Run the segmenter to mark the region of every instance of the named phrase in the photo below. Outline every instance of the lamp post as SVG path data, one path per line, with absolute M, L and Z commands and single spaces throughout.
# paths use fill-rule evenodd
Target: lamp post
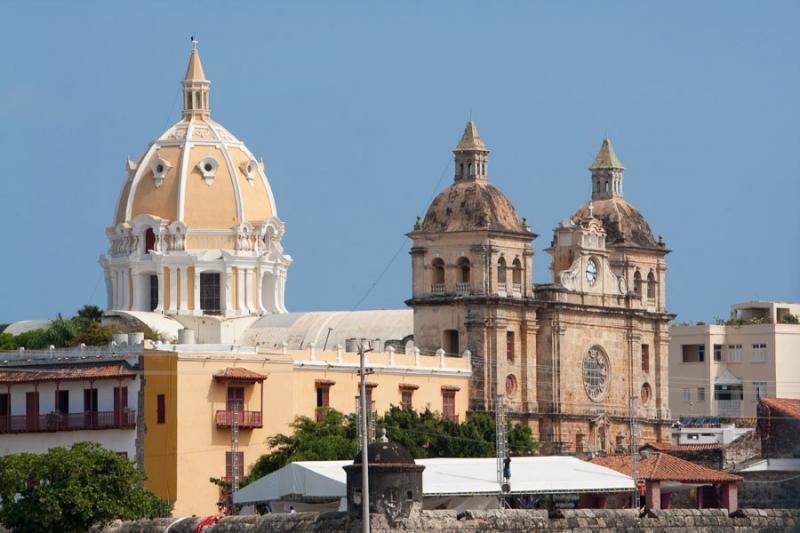
M 362 467 L 361 471 L 362 479 L 362 529 L 363 533 L 370 533 L 369 510 L 369 491 L 368 468 L 368 432 L 367 409 L 365 375 L 366 375 L 365 362 L 365 354 L 373 350 L 365 345 L 369 342 L 363 340 L 359 348 L 360 362 L 360 404 L 361 418 L 359 421 L 361 428 L 361 435 Z

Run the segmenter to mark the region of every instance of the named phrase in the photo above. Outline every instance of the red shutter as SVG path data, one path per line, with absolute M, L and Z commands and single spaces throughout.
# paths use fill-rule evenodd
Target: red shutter
M 233 476 L 232 463 L 232 456 L 231 452 L 225 452 L 225 476 L 228 480 L 232 480 Z M 240 480 L 244 477 L 244 465 L 243 452 L 236 452 L 238 457 L 238 476 Z

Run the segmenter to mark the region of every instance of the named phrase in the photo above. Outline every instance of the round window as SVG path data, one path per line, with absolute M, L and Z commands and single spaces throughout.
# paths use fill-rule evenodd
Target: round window
M 205 171 L 209 172 L 213 170 L 213 166 L 209 163 L 206 163 L 204 166 Z
M 595 402 L 601 401 L 607 393 L 610 381 L 610 366 L 607 356 L 601 348 L 595 346 L 588 350 L 584 356 L 582 367 L 582 372 L 585 391 L 591 400 Z
M 164 166 L 160 164 L 156 166 L 156 169 L 159 174 L 164 172 Z

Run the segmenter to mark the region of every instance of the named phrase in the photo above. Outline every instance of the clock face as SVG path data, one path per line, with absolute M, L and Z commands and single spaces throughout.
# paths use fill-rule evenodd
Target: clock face
M 590 287 L 594 286 L 597 280 L 597 267 L 594 260 L 590 259 L 587 264 L 586 269 L 586 276 L 587 282 Z

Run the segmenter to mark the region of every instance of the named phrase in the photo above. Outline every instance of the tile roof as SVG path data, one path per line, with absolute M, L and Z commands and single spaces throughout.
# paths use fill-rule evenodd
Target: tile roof
M 244 368 L 234 367 L 228 367 L 214 374 L 214 378 L 218 380 L 245 381 L 261 382 L 266 379 L 267 376 Z
M 793 399 L 771 398 L 759 398 L 760 403 L 768 407 L 771 411 L 776 411 L 784 415 L 800 420 L 800 400 Z
M 739 481 L 743 478 L 739 476 L 701 466 L 665 453 L 653 453 L 649 457 L 639 460 L 639 470 L 641 479 L 657 481 L 677 481 L 687 483 L 715 483 L 731 481 Z M 590 462 L 609 468 L 630 476 L 632 472 L 630 455 L 612 455 L 603 457 L 594 457 Z
M 124 364 L 108 364 L 104 365 L 82 366 L 74 366 L 58 368 L 43 368 L 35 370 L 14 370 L 0 371 L 0 383 L 6 384 L 19 383 L 32 383 L 41 382 L 87 380 L 128 378 L 134 378 L 137 374 Z
M 675 451 L 679 452 L 684 451 L 711 450 L 714 449 L 721 449 L 724 447 L 720 444 L 698 444 L 678 445 L 670 443 L 648 442 L 643 447 L 645 446 L 653 448 L 654 450 L 666 452 Z

